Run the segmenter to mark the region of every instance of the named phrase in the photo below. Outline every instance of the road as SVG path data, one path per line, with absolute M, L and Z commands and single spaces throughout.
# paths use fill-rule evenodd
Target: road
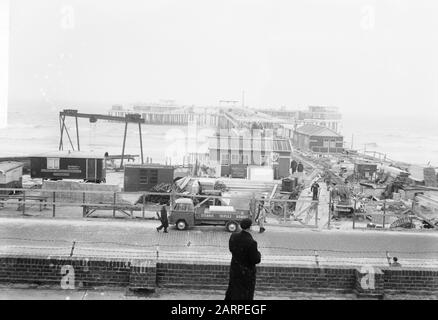
M 103 219 L 71 220 L 20 218 L 0 218 L 0 254 L 68 255 L 72 252 L 73 241 L 75 243 L 73 251 L 74 256 L 137 257 L 155 257 L 158 251 L 159 257 L 165 259 L 178 259 L 200 261 L 229 261 L 228 240 L 230 235 L 221 227 L 197 227 L 188 231 L 178 231 L 171 228 L 168 234 L 158 233 L 155 229 L 159 222 L 151 221 L 111 220 Z M 369 263 L 375 265 L 387 265 L 386 252 L 393 256 L 397 256 L 403 266 L 428 267 L 438 267 L 438 234 L 434 232 L 401 232 L 361 230 L 354 231 L 301 229 L 281 227 L 270 227 L 266 233 L 259 234 L 256 226 L 252 233 L 264 258 L 263 263 L 277 264 L 286 263 L 315 264 L 315 253 L 322 264 L 358 264 Z

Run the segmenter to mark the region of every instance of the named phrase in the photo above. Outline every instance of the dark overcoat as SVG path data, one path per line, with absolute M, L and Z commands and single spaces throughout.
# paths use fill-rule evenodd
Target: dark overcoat
M 261 255 L 257 247 L 257 243 L 249 232 L 242 230 L 241 232 L 232 234 L 229 241 L 229 249 L 232 254 L 232 259 L 230 269 L 230 275 L 228 288 L 226 293 L 225 300 L 253 300 L 256 281 L 256 264 L 259 264 L 261 260 Z
M 165 207 L 162 207 L 161 212 L 160 219 L 162 224 L 166 229 L 169 225 L 167 211 Z

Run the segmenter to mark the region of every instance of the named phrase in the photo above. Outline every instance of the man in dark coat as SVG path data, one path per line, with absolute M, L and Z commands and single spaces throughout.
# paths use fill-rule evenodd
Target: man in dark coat
M 229 242 L 229 248 L 232 255 L 230 270 L 230 275 L 228 288 L 226 293 L 225 300 L 253 300 L 256 281 L 256 264 L 259 264 L 261 260 L 261 255 L 257 248 L 257 243 L 249 233 L 252 222 L 250 219 L 245 219 L 240 223 L 242 230 L 240 233 L 235 233 L 231 235 Z
M 315 181 L 311 187 L 311 192 L 313 193 L 313 197 L 312 199 L 313 201 L 317 201 L 318 199 L 319 189 L 320 187 L 318 183 L 316 182 Z
M 158 211 L 157 213 L 157 217 L 160 219 L 161 223 L 161 224 L 157 229 L 158 232 L 164 228 L 164 233 L 168 233 L 167 229 L 169 225 L 168 220 L 166 207 L 167 206 L 163 205 L 161 211 L 161 215 L 158 214 Z
M 296 172 L 298 163 L 297 164 L 296 160 L 292 160 L 291 162 L 291 166 L 292 174 L 294 174 Z
M 304 167 L 302 163 L 300 162 L 299 162 L 297 167 L 297 171 L 300 173 L 304 172 Z

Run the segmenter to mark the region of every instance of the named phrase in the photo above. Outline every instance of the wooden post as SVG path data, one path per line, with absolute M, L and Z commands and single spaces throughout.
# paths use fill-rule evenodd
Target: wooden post
M 60 133 L 60 137 L 59 150 L 63 150 L 63 137 L 65 122 L 65 115 L 64 117 L 60 115 L 59 120 L 60 118 L 60 126 L 61 124 Z
M 332 200 L 332 194 L 330 189 L 329 192 L 329 204 L 328 219 L 327 228 L 330 229 L 331 218 Z
M 78 123 L 78 117 L 75 117 L 76 123 L 76 127 L 77 139 L 77 143 L 78 151 L 80 151 L 80 142 L 79 138 Z
M 141 124 L 140 122 L 138 123 L 139 127 L 139 132 L 140 140 L 141 156 L 141 163 L 144 164 L 144 159 L 143 146 L 142 137 Z
M 128 122 L 125 123 L 124 137 L 122 150 L 121 165 L 120 167 L 122 170 L 123 166 L 124 158 L 126 142 L 127 132 Z
M 315 207 L 315 227 L 317 228 L 319 224 L 318 223 L 319 206 L 319 201 L 315 201 L 314 205 Z
M 284 217 L 283 216 L 284 224 L 286 224 L 286 220 L 287 208 L 288 204 L 286 200 L 284 203 L 283 209 L 283 213 Z
M 144 194 L 141 196 L 143 197 L 142 200 L 143 204 L 142 211 L 142 218 L 145 219 L 145 199 L 146 195 Z
M 383 213 L 383 229 L 385 229 L 385 223 L 386 207 L 386 199 L 384 200 Z
M 117 193 L 114 193 L 113 198 L 113 218 L 115 218 L 116 214 L 116 207 L 115 209 L 116 203 L 116 199 Z
M 23 207 L 22 212 L 24 216 L 25 214 L 25 207 L 26 201 L 25 190 L 23 190 L 23 201 L 22 199 L 23 203 Z
M 55 217 L 56 213 L 54 212 L 56 212 L 55 205 L 56 196 L 56 192 L 53 192 L 53 196 L 52 205 L 53 212 L 52 216 Z

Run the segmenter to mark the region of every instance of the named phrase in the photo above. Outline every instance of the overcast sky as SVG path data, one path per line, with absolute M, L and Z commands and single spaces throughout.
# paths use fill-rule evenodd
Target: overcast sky
M 23 102 L 72 103 L 104 103 L 111 104 L 171 99 L 183 104 L 214 105 L 220 100 L 241 100 L 242 90 L 246 91 L 246 104 L 254 107 L 271 106 L 304 107 L 308 105 L 328 105 L 339 106 L 343 112 L 424 112 L 438 114 L 438 2 L 433 0 L 390 0 L 368 1 L 336 0 L 313 1 L 243 0 L 178 0 L 156 1 L 132 0 L 13 0 L 11 4 L 10 97 L 11 104 Z

